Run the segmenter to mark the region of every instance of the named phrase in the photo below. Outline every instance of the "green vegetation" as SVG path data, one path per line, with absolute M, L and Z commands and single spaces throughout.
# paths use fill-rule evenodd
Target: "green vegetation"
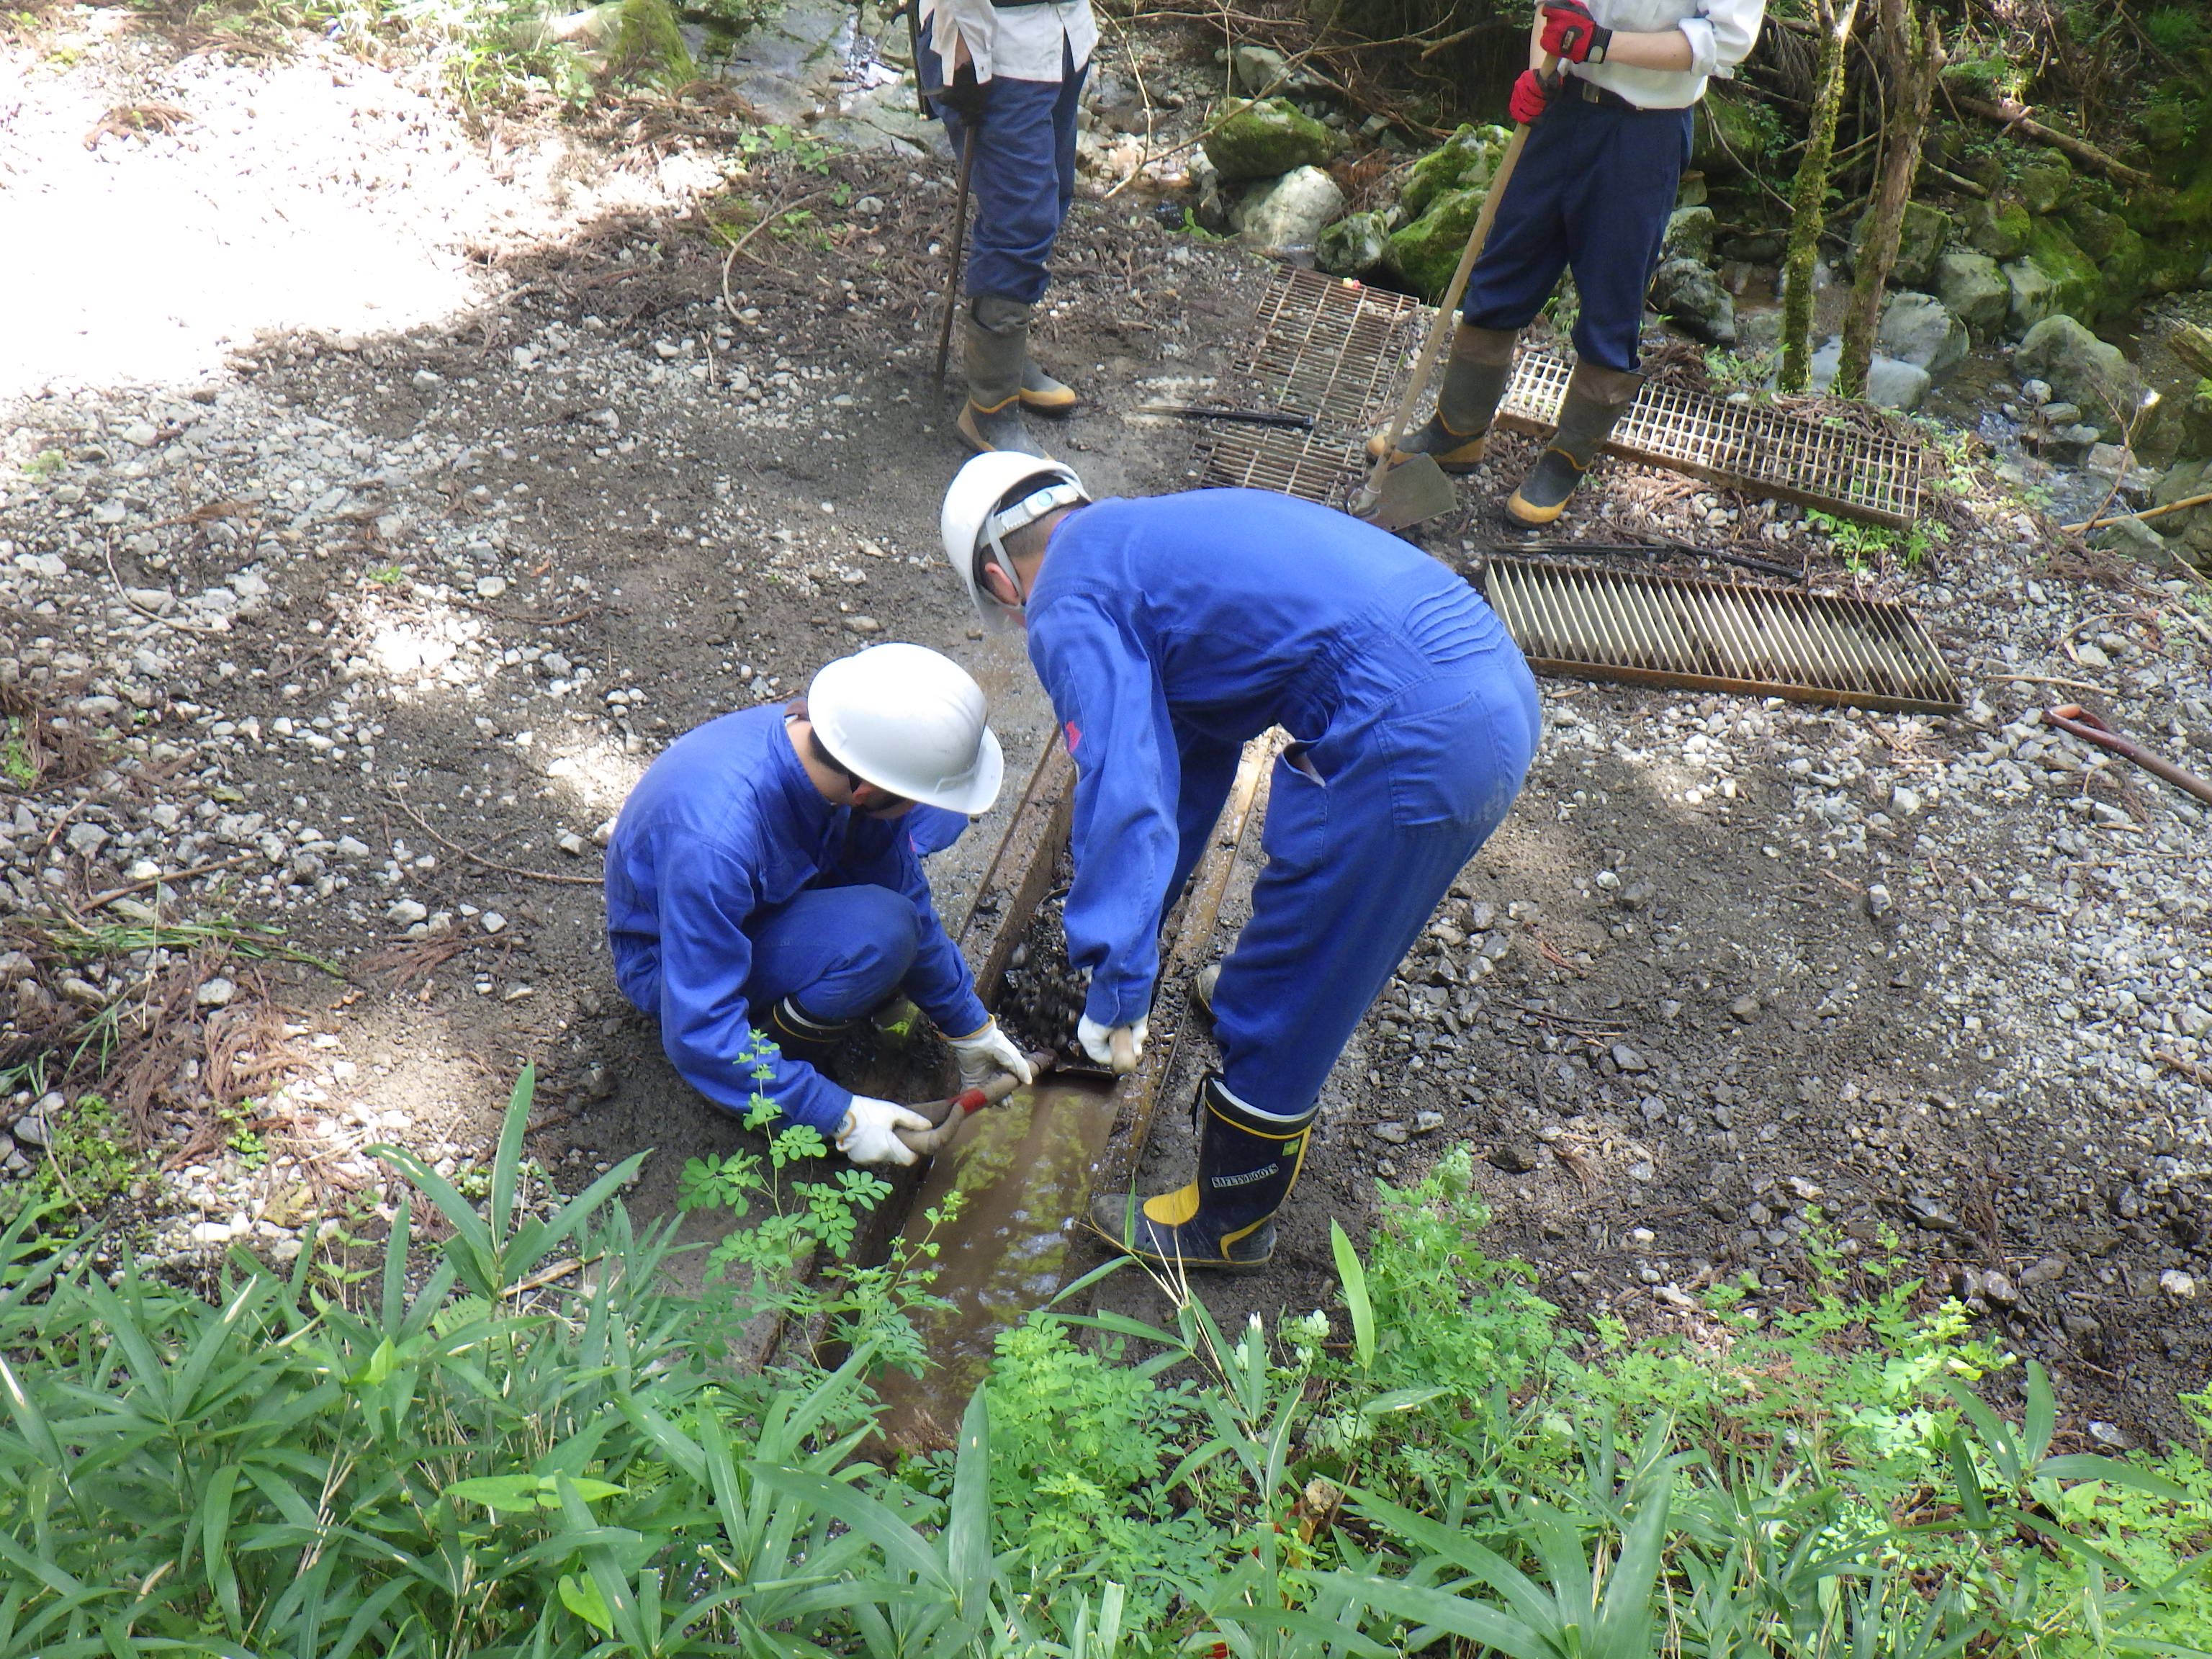
M 1871 525 L 1810 509 L 1806 513 L 1807 524 L 1827 537 L 1834 551 L 1853 574 L 1863 574 L 1875 569 L 1887 560 L 1893 558 L 1907 570 L 1918 569 L 1936 549 L 1948 544 L 1951 538 L 1950 528 L 1941 523 L 1923 519 L 1905 532 Z
M 5 1201 L 11 1217 L 24 1210 L 52 1210 L 65 1218 L 88 1218 L 96 1216 L 125 1191 L 139 1170 L 139 1160 L 129 1149 L 129 1127 L 103 1097 L 87 1092 L 46 1117 L 48 1151 L 29 1181 L 27 1192 L 12 1190 Z
M 515 1090 L 481 1207 L 408 1152 L 379 1148 L 450 1235 L 421 1270 L 410 1199 L 397 1206 L 379 1273 L 331 1273 L 310 1249 L 282 1276 L 240 1255 L 205 1298 L 151 1282 L 127 1257 L 111 1284 L 32 1206 L 0 1238 L 0 1650 L 50 1655 L 945 1656 L 1508 1654 L 1518 1659 L 2049 1659 L 2192 1655 L 2212 1613 L 2197 1551 L 2212 1526 L 2212 1471 L 2186 1450 L 2151 1467 L 2055 1449 L 2059 1417 L 2049 1379 L 1974 1337 L 1955 1304 L 1934 1304 L 1894 1256 L 1850 1257 L 1815 1231 L 1808 1293 L 1786 1299 L 1749 1281 L 1680 1302 L 1680 1334 L 1571 1330 L 1533 1291 L 1529 1270 L 1475 1249 L 1484 1217 L 1463 1148 L 1407 1190 L 1387 1188 L 1368 1262 L 1337 1232 L 1349 1341 L 1322 1310 L 1225 1333 L 1197 1298 L 1176 1293 L 1171 1327 L 1047 1311 L 1008 1331 L 949 1449 L 869 1460 L 878 1328 L 858 1318 L 842 1364 L 737 1375 L 717 1361 L 715 1310 L 669 1291 L 667 1227 L 635 1231 L 615 1196 L 643 1161 L 633 1157 L 568 1202 L 537 1188 L 520 1153 L 532 1082 Z M 691 1183 L 726 1203 L 761 1191 L 726 1161 Z
M 4 738 L 0 738 L 0 773 L 20 789 L 35 786 L 40 775 L 39 768 L 32 762 L 25 738 L 24 724 L 21 717 L 10 715 L 5 720 Z

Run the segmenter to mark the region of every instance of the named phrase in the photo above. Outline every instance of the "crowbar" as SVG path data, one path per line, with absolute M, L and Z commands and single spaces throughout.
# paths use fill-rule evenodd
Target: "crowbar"
M 955 215 L 945 306 L 936 356 L 933 377 L 934 394 L 942 400 L 962 270 L 976 135 L 971 125 L 963 143 L 957 179 Z
M 2067 704 L 2044 710 L 2040 717 L 2045 723 L 2118 755 L 2211 805 L 2212 784 L 2142 747 L 2077 705 Z

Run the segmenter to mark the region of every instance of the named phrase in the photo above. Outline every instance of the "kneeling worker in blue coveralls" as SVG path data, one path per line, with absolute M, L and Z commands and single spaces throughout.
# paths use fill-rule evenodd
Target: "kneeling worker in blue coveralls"
M 1468 283 L 1434 416 L 1394 451 L 1393 464 L 1426 453 L 1447 472 L 1469 472 L 1482 457 L 1492 417 L 1511 380 L 1515 342 L 1571 266 L 1580 304 L 1572 335 L 1577 357 L 1553 441 L 1505 505 L 1510 518 L 1529 527 L 1553 523 L 1641 388 L 1638 347 L 1644 306 L 1692 143 L 1692 109 L 1713 76 L 1726 76 L 1752 50 L 1763 19 L 1764 0 L 1546 0 L 1535 17 L 1529 62 L 1510 97 L 1512 118 L 1530 131 Z M 1534 66 L 1547 55 L 1561 60 L 1562 80 L 1547 88 Z
M 987 625 L 1025 624 L 1029 654 L 1052 701 L 1077 769 L 1072 850 L 1076 871 L 1063 912 L 1070 963 L 1091 975 L 1079 1040 L 1103 1062 L 1121 1027 L 1141 1047 L 1155 988 L 1160 921 L 1197 861 L 1224 801 L 1245 741 L 1278 724 L 1297 738 L 1275 767 L 1250 917 L 1208 995 L 1223 1065 L 1200 1084 L 1197 1179 L 1146 1200 L 1109 1195 L 1094 1205 L 1092 1224 L 1120 1249 L 1150 1261 L 1237 1270 L 1264 1265 L 1274 1249 L 1274 1218 L 1296 1182 L 1324 1083 L 1346 1042 L 1462 869 L 1502 819 L 1518 792 L 1539 737 L 1538 696 L 1526 662 L 1486 605 L 1463 580 L 1401 539 L 1333 510 L 1271 493 L 1231 489 L 1089 503 L 1076 473 L 1060 465 L 1000 453 L 968 462 L 945 496 L 941 531 L 949 559 Z
M 999 793 L 1004 765 L 980 688 L 956 663 L 920 646 L 889 643 L 825 665 L 801 702 L 732 712 L 684 734 L 656 761 L 624 804 L 606 855 L 608 933 L 618 985 L 635 1006 L 658 1018 L 665 1050 L 680 1074 L 714 1103 L 742 1117 L 763 1091 L 788 1122 L 812 1127 L 856 1164 L 913 1164 L 915 1155 L 894 1132 L 928 1127 L 918 1112 L 840 1088 L 818 1068 L 842 1036 L 871 1010 L 902 990 L 946 1034 L 967 1085 L 1006 1071 L 1030 1082 L 1032 1068 L 981 1006 L 969 968 L 937 918 L 907 819 L 918 805 L 935 809 L 932 842 L 958 816 L 987 811 Z

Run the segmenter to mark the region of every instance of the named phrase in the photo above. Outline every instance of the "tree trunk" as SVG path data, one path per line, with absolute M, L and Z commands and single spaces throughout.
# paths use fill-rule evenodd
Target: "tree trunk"
M 1887 146 L 1865 238 L 1861 245 L 1844 324 L 1841 355 L 1832 390 L 1838 397 L 1863 396 L 1887 280 L 1895 260 L 1907 204 L 1917 172 L 1929 108 L 1942 58 L 1940 30 L 1914 0 L 1879 0 L 1878 30 L 1890 86 Z
M 1860 0 L 1814 0 L 1820 41 L 1815 75 L 1815 97 L 1807 142 L 1792 192 L 1792 226 L 1784 257 L 1782 355 L 1778 383 L 1784 392 L 1802 391 L 1808 377 L 1813 301 L 1813 276 L 1824 218 L 1835 133 L 1845 80 L 1847 46 Z

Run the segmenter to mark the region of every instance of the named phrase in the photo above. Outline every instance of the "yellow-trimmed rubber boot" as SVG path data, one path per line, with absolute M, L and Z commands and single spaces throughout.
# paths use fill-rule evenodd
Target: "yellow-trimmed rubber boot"
M 1564 395 L 1557 432 L 1533 469 L 1506 503 L 1508 516 L 1522 526 L 1538 528 L 1556 521 L 1622 416 L 1635 401 L 1643 380 L 1633 372 L 1608 370 L 1578 362 Z
M 1066 418 L 1079 407 L 1081 399 L 1076 391 L 1042 370 L 1032 361 L 1024 360 L 1018 397 L 1024 410 L 1050 418 Z
M 1159 1267 L 1236 1273 L 1262 1269 L 1273 1255 L 1276 1215 L 1296 1184 L 1310 1141 L 1316 1108 L 1289 1118 L 1262 1112 L 1232 1094 L 1211 1073 L 1200 1083 L 1198 1173 L 1192 1183 L 1146 1200 L 1131 1194 L 1095 1199 L 1091 1223 L 1114 1249 Z
M 821 1021 L 805 1013 L 791 996 L 780 1000 L 769 1012 L 763 1033 L 774 1042 L 784 1059 L 804 1062 L 821 1070 L 842 1038 L 853 1030 L 855 1021 Z
M 963 368 L 969 387 L 968 399 L 956 423 L 962 436 L 979 452 L 1007 451 L 1042 455 L 1023 420 L 1022 386 L 1027 359 L 1027 341 L 1032 307 L 991 295 L 976 295 L 962 315 Z
M 1435 414 L 1420 428 L 1402 436 L 1390 454 L 1393 467 L 1419 454 L 1431 455 L 1446 473 L 1468 473 L 1481 459 L 1495 411 L 1511 380 L 1515 332 L 1477 328 L 1462 320 L 1456 325 Z M 1388 430 L 1370 435 L 1366 447 L 1370 460 L 1381 459 Z

